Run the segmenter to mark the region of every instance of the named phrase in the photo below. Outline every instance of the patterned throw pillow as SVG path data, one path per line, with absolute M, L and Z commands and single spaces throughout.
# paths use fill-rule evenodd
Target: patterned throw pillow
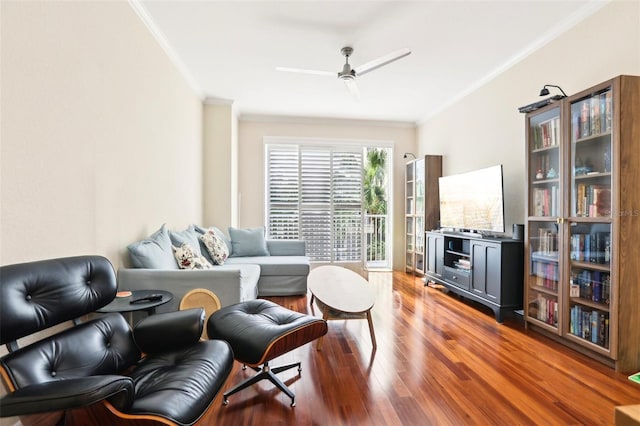
M 190 245 L 185 243 L 180 246 L 181 247 L 172 246 L 173 251 L 176 259 L 181 270 L 182 269 L 190 270 L 193 269 L 211 269 L 212 265 L 198 252 L 195 251 Z
M 223 265 L 229 255 L 229 251 L 227 246 L 223 239 L 216 234 L 213 229 L 208 229 L 204 234 L 199 237 L 205 246 L 210 255 L 213 260 L 214 264 Z

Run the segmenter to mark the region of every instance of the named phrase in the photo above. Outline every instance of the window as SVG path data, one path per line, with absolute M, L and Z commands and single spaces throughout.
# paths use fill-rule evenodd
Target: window
M 290 144 L 267 144 L 267 180 L 267 227 L 270 239 L 304 239 L 307 244 L 307 254 L 312 261 L 323 262 L 362 261 L 362 181 L 363 147 L 340 147 L 324 145 Z

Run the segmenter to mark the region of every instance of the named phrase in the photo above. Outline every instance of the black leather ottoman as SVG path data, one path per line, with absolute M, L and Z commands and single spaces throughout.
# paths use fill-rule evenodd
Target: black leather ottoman
M 258 299 L 227 306 L 213 313 L 208 321 L 207 328 L 209 338 L 225 340 L 231 345 L 236 360 L 251 367 L 259 373 L 237 385 L 224 394 L 224 405 L 228 404 L 227 397 L 265 378 L 270 381 L 291 398 L 291 407 L 295 406 L 295 394 L 274 374 L 296 367 L 301 371 L 301 362 L 271 369 L 267 362 L 277 357 L 318 338 L 327 333 L 327 323 L 322 319 L 290 310 L 270 301 Z

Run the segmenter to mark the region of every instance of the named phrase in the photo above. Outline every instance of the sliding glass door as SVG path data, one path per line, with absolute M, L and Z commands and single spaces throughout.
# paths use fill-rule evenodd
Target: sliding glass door
M 386 242 L 385 227 L 380 216 L 386 217 L 386 201 L 384 189 L 371 189 L 371 177 L 367 178 L 367 171 L 371 169 L 370 158 L 371 148 L 323 143 L 266 143 L 266 220 L 269 239 L 304 239 L 307 245 L 307 254 L 313 262 L 326 263 L 363 263 L 375 252 L 378 262 L 385 262 L 385 254 L 392 251 L 385 247 Z M 370 215 L 371 193 L 375 193 L 378 209 L 374 227 Z M 384 172 L 378 171 L 378 185 Z M 375 242 L 370 235 L 375 229 L 376 237 Z

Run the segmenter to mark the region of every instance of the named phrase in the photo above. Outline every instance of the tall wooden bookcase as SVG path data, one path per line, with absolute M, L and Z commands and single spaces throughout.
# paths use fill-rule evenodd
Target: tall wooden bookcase
M 525 317 L 528 325 L 557 339 L 579 351 L 610 365 L 623 372 L 637 371 L 640 367 L 640 133 L 640 77 L 619 76 L 528 114 L 526 118 L 527 152 L 527 222 L 525 244 Z
M 442 174 L 442 156 L 436 155 L 428 155 L 408 162 L 405 167 L 405 271 L 417 274 L 424 275 L 425 269 L 425 231 L 436 229 L 439 225 L 439 200 L 438 179 Z

